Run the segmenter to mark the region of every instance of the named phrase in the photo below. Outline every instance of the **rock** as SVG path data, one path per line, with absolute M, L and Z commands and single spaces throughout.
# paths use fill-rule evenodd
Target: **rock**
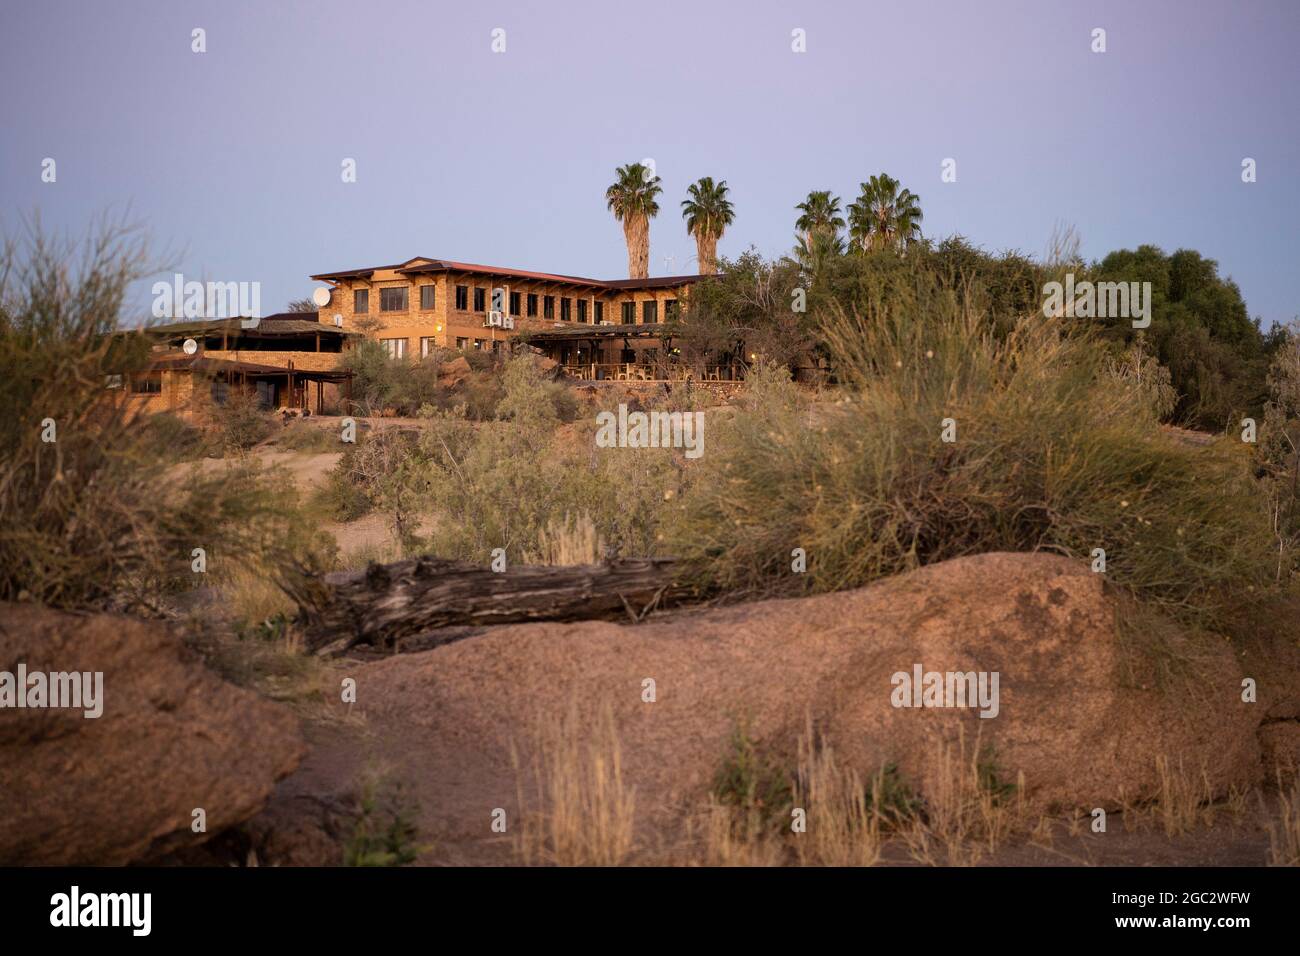
M 1175 680 L 1160 681 L 1148 658 L 1118 637 L 1117 602 L 1085 564 L 1050 554 L 987 554 L 937 564 L 854 591 L 677 614 L 633 626 L 600 622 L 514 625 L 422 653 L 358 665 L 358 700 L 377 739 L 393 742 L 427 809 L 422 825 L 459 839 L 481 839 L 491 808 L 516 806 L 512 745 L 527 768 L 543 728 L 559 724 L 572 706 L 588 716 L 609 708 L 621 742 L 624 780 L 635 789 L 638 816 L 701 806 L 737 723 L 783 766 L 793 768 L 798 738 L 810 721 L 842 758 L 866 777 L 890 761 L 922 797 L 936 785 L 939 745 L 980 747 L 1002 781 L 1014 783 L 1022 773 L 1027 806 L 1044 810 L 1115 808 L 1159 791 L 1158 757 L 1197 776 L 1203 769 L 1216 793 L 1262 778 L 1256 731 L 1263 711 L 1240 701 L 1241 670 L 1227 644 L 1195 648 Z M 917 664 L 927 671 L 998 672 L 998 716 L 982 719 L 974 709 L 896 707 L 891 700 L 895 673 L 911 674 Z M 646 678 L 655 680 L 656 702 L 641 700 Z
M 439 384 L 450 389 L 458 388 L 462 383 L 472 375 L 472 370 L 465 356 L 460 356 L 441 364 L 438 369 L 438 376 Z
M 147 860 L 195 844 L 252 816 L 265 803 L 277 780 L 293 771 L 306 751 L 295 716 L 289 710 L 226 682 L 201 666 L 166 624 L 114 615 L 75 615 L 26 605 L 0 604 L 0 671 L 15 673 L 21 661 L 29 672 L 103 672 L 102 715 L 92 719 L 73 709 L 2 709 L 0 717 L 0 865 L 118 865 Z M 206 812 L 206 833 L 191 831 L 195 808 Z

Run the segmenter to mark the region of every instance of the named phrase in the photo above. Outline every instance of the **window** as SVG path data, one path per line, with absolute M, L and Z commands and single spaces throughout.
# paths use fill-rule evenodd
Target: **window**
M 106 374 L 105 387 L 109 389 L 119 389 L 123 387 L 123 376 L 120 374 Z
M 391 359 L 402 359 L 406 357 L 408 340 L 405 338 L 392 338 L 388 339 L 381 339 L 380 343 Z
M 137 394 L 161 394 L 162 388 L 162 379 L 161 372 L 133 376 L 131 383 L 131 392 Z
M 642 303 L 642 320 L 643 324 L 656 324 L 658 321 L 658 302 L 655 300 L 647 300 Z
M 586 323 L 588 320 L 588 301 L 585 299 L 579 299 L 577 303 L 577 321 L 580 323 Z
M 594 316 L 595 324 L 601 324 L 604 320 L 604 301 L 596 301 Z
M 359 289 L 354 291 L 354 312 L 357 314 L 364 314 L 368 313 L 369 289 Z
M 673 321 L 679 318 L 679 301 L 675 299 L 665 300 L 665 321 Z
M 635 324 L 635 303 L 632 301 L 626 301 L 622 303 L 622 313 L 621 320 L 623 324 Z
M 543 296 L 543 317 L 547 319 L 554 319 L 554 310 L 555 296 Z
M 461 285 L 455 286 L 455 309 L 464 311 L 468 309 L 468 287 Z
M 560 317 L 561 321 L 571 321 L 571 312 L 572 300 L 568 297 L 561 297 L 560 302 Z
M 538 311 L 538 298 L 537 294 L 527 294 L 527 316 L 536 316 Z
M 437 340 L 433 337 L 420 337 L 420 356 L 422 359 L 427 357 L 435 352 L 437 345 Z
M 495 354 L 500 354 L 501 350 L 502 343 L 499 341 L 492 341 L 492 352 Z
M 487 340 L 479 339 L 474 339 L 474 349 L 482 351 Z
M 459 350 L 465 350 L 468 346 L 469 341 L 468 338 L 462 337 L 456 337 L 456 348 Z
M 381 289 L 380 312 L 407 311 L 407 287 L 386 287 Z
M 474 302 L 474 311 L 479 312 L 486 311 L 486 289 L 479 287 L 475 287 L 473 300 Z
M 513 316 L 520 315 L 521 293 L 512 291 L 509 296 L 509 313 Z
M 426 311 L 435 309 L 436 295 L 436 286 L 432 285 L 422 285 L 420 288 L 420 309 Z

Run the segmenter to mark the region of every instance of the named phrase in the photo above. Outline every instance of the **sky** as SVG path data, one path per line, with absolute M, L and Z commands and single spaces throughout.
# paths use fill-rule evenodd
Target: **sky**
M 146 230 L 157 264 L 196 280 L 260 282 L 263 314 L 311 294 L 313 273 L 389 264 L 422 256 L 602 278 L 626 277 L 625 241 L 603 198 L 618 165 L 652 158 L 665 188 L 651 230 L 651 275 L 693 273 L 695 250 L 679 211 L 688 184 L 705 175 L 728 182 L 737 217 L 719 244 L 720 255 L 788 253 L 794 242 L 795 205 L 813 189 L 832 189 L 848 205 L 868 176 L 885 170 L 921 197 L 926 236 L 961 234 L 987 250 L 1043 254 L 1055 224 L 1074 225 L 1088 259 L 1144 243 L 1199 250 L 1239 284 L 1250 312 L 1267 326 L 1300 316 L 1296 277 L 1300 199 L 1300 2 L 1293 0 L 842 2 L 743 0 L 639 3 L 238 0 L 0 0 L 0 229 L 14 235 L 37 215 L 46 230 L 83 236 L 96 216 L 126 217 Z M 148 283 L 133 292 L 132 308 L 148 311 Z M 941 181 L 944 160 L 955 159 L 956 182 Z M 1241 181 L 1245 158 L 1255 160 L 1256 182 Z M 356 161 L 356 182 L 342 181 L 345 159 Z M 207 52 L 193 52 L 193 30 L 202 28 Z M 41 180 L 46 158 L 55 159 L 55 182 Z M 1092 52 L 1097 28 L 1105 30 L 1105 52 Z M 806 52 L 794 52 L 794 30 L 803 30 Z

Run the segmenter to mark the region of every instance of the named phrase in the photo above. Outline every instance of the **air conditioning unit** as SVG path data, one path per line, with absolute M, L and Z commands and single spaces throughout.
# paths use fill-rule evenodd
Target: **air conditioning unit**
M 608 320 L 602 320 L 600 324 L 603 326 L 612 326 L 616 324 L 612 321 Z
M 502 312 L 493 310 L 487 313 L 485 325 L 489 327 L 497 327 L 505 329 L 514 329 L 514 321 L 513 317 Z
M 335 326 L 341 328 L 343 325 L 343 318 L 342 314 L 335 314 L 333 317 L 333 322 Z

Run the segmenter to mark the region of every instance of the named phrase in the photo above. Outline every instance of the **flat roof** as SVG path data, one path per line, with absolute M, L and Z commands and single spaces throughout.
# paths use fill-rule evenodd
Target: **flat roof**
M 391 270 L 403 275 L 413 275 L 458 272 L 473 273 L 587 286 L 608 291 L 672 287 L 693 283 L 713 276 L 706 274 L 668 276 L 639 279 L 603 280 L 578 276 L 541 272 L 423 257 L 416 257 L 403 263 L 311 275 L 312 280 L 323 281 L 362 278 L 368 278 L 378 271 Z
M 138 331 L 152 335 L 180 335 L 198 333 L 224 332 L 259 337 L 300 336 L 320 333 L 327 335 L 350 336 L 358 333 L 320 322 L 313 318 L 301 318 L 312 313 L 281 313 L 273 316 L 263 317 L 255 327 L 244 328 L 241 323 L 249 319 L 234 318 L 184 321 L 144 327 L 137 330 L 122 330 L 131 332 Z

